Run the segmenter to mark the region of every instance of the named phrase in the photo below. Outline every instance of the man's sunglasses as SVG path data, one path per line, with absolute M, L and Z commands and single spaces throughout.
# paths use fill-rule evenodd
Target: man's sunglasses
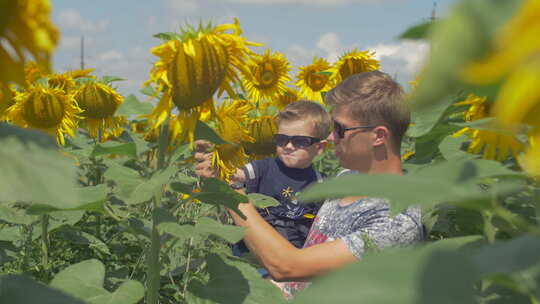
M 294 147 L 297 148 L 306 148 L 312 145 L 321 141 L 321 139 L 313 137 L 307 136 L 290 136 L 282 134 L 276 134 L 273 136 L 273 140 L 276 145 L 281 147 L 285 147 L 290 141 Z
M 372 129 L 376 127 L 374 126 L 360 126 L 347 128 L 342 125 L 334 120 L 333 122 L 334 126 L 334 131 L 339 137 L 340 138 L 344 138 L 346 130 L 347 131 L 359 129 Z

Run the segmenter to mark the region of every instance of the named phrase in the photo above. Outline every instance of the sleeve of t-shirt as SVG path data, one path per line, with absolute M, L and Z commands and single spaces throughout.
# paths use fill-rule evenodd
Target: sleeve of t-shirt
M 258 193 L 259 191 L 260 180 L 264 174 L 268 169 L 269 165 L 268 161 L 272 159 L 264 159 L 260 160 L 257 160 L 249 163 L 242 168 L 246 177 L 246 193 Z
M 350 251 L 359 259 L 363 256 L 368 249 L 382 249 L 388 247 L 409 245 L 422 240 L 424 238 L 420 212 L 420 208 L 412 207 L 394 216 L 390 216 L 389 210 L 386 204 L 381 204 L 381 207 L 373 210 L 365 220 L 363 225 L 356 231 L 341 238 L 345 243 Z

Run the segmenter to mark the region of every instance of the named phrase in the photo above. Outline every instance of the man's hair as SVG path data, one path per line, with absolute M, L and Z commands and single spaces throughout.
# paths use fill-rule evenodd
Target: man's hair
M 404 94 L 400 85 L 385 73 L 378 71 L 372 71 L 353 75 L 348 78 L 327 93 L 325 97 L 325 102 L 329 105 L 333 107 L 345 105 L 350 105 L 350 110 L 353 118 L 365 125 L 375 126 L 380 125 L 386 126 L 391 132 L 391 138 L 399 152 L 401 141 L 410 123 L 410 112 L 404 98 Z
M 277 114 L 277 121 L 278 125 L 293 121 L 306 121 L 311 123 L 316 137 L 322 139 L 326 139 L 330 132 L 331 119 L 329 113 L 319 104 L 311 101 L 303 100 L 293 102 L 288 105 L 281 111 Z

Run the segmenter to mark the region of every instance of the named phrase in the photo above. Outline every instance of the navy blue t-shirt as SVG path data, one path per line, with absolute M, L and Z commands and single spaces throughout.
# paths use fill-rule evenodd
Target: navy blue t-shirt
M 293 168 L 288 167 L 277 157 L 275 158 L 268 158 L 251 162 L 243 168 L 246 178 L 246 193 L 260 193 L 274 198 L 281 203 L 279 206 L 258 209 L 259 214 L 283 236 L 298 248 L 302 248 L 310 228 L 313 223 L 314 216 L 320 207 L 320 204 L 314 203 L 302 204 L 297 201 L 297 193 L 304 189 L 308 185 L 322 180 L 322 175 L 311 167 L 303 169 Z M 232 250 L 238 253 L 249 251 L 242 241 L 234 245 Z

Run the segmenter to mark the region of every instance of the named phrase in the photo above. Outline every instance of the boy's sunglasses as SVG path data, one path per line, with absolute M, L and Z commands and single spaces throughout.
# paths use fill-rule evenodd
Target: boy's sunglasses
M 342 125 L 336 121 L 335 120 L 333 121 L 334 127 L 334 131 L 341 139 L 344 138 L 345 132 L 347 131 L 359 129 L 372 129 L 376 127 L 374 126 L 360 126 L 347 128 Z
M 273 136 L 273 140 L 276 145 L 282 147 L 286 146 L 290 141 L 294 147 L 297 148 L 306 148 L 312 145 L 321 141 L 321 139 L 313 137 L 307 136 L 290 136 L 282 134 L 276 134 Z

